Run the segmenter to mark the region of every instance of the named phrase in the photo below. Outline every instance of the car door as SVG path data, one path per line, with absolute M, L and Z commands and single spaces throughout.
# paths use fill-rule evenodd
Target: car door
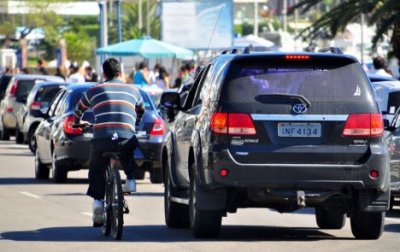
M 193 130 L 197 121 L 197 117 L 201 109 L 202 104 L 199 95 L 203 85 L 204 80 L 208 73 L 211 66 L 208 66 L 201 72 L 190 90 L 186 101 L 184 105 L 184 109 L 178 113 L 176 120 L 176 155 L 177 167 L 181 176 L 185 184 L 189 182 L 188 166 L 188 162 L 189 152 L 191 145 L 191 139 Z
M 49 110 L 48 114 L 48 118 L 43 121 L 38 127 L 36 135 L 38 148 L 39 148 L 40 156 L 42 160 L 42 162 L 49 163 L 51 162 L 51 146 L 50 137 L 51 127 L 56 117 L 56 111 L 58 111 L 60 106 L 61 106 L 61 102 L 60 101 L 65 97 L 66 91 L 62 90 L 55 98 L 52 103 Z

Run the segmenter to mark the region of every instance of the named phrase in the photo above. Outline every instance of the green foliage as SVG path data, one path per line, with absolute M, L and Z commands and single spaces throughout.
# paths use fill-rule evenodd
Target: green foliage
M 391 34 L 391 41 L 394 53 L 400 59 L 400 0 L 343 0 L 315 21 L 314 21 L 312 25 L 301 32 L 302 37 L 313 39 L 314 38 L 323 32 L 330 37 L 335 36 L 338 32 L 343 31 L 348 23 L 358 22 L 361 14 L 366 14 L 369 25 L 376 25 L 377 31 L 372 41 L 374 49 L 378 42 L 386 35 Z M 322 2 L 321 0 L 302 0 L 293 8 L 301 8 L 304 13 Z
M 71 61 L 83 62 L 85 60 L 89 60 L 93 59 L 93 55 L 95 47 L 96 42 L 94 38 L 93 37 L 89 37 L 87 33 L 81 32 L 77 33 L 73 32 L 67 32 L 63 35 L 66 41 L 67 45 L 67 49 L 68 59 Z
M 139 28 L 138 4 L 129 2 L 130 3 L 123 2 L 121 7 L 122 21 L 122 35 L 123 41 L 138 38 L 146 34 L 146 28 L 147 5 L 146 1 L 142 1 L 142 29 Z M 160 39 L 160 21 L 156 14 L 158 1 L 154 0 L 150 0 L 149 2 L 150 36 L 156 39 Z M 109 28 L 109 44 L 117 43 L 118 39 L 117 22 L 116 13 L 112 14 L 110 20 L 111 25 Z

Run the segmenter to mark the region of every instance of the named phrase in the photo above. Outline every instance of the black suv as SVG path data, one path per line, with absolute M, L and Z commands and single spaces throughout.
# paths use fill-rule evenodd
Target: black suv
M 250 53 L 248 49 L 232 48 L 208 62 L 196 77 L 194 83 L 184 101 L 177 91 L 164 92 L 161 98 L 162 105 L 167 108 L 170 121 L 170 129 L 162 148 L 162 163 L 165 187 L 165 219 L 168 226 L 174 228 L 190 226 L 195 237 L 213 237 L 219 234 L 222 216 L 236 212 L 238 208 L 257 207 L 273 208 L 280 212 L 289 212 L 306 207 L 315 208 L 317 226 L 324 229 L 340 229 L 345 225 L 346 215 L 350 217 L 352 233 L 358 239 L 376 239 L 381 236 L 384 224 L 385 211 L 389 209 L 390 193 L 390 178 L 387 140 L 384 136 L 384 124 L 369 81 L 360 64 L 355 58 L 341 54 L 334 50 L 330 53 Z

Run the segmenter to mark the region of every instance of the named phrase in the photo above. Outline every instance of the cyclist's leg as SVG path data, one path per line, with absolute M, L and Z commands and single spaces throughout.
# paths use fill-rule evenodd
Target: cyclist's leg
M 94 140 L 92 144 L 89 161 L 89 171 L 88 175 L 89 179 L 89 186 L 87 194 L 95 199 L 100 200 L 104 199 L 105 191 L 105 178 L 104 174 L 108 164 L 108 159 L 102 157 L 103 149 L 101 145 L 103 145 L 102 141 Z
M 137 137 L 134 137 L 130 139 L 125 139 L 120 142 L 120 149 L 119 151 L 124 153 L 125 154 L 120 157 L 121 164 L 123 168 L 126 175 L 126 179 L 127 179 L 124 189 L 125 192 L 132 192 L 136 191 L 136 184 L 134 180 L 133 172 L 136 167 L 136 163 L 134 161 L 133 156 L 133 152 L 134 150 L 137 146 L 138 142 L 136 138 Z

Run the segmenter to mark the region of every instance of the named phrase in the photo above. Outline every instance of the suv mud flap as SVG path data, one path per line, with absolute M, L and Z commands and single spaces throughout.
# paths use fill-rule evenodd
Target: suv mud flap
M 358 209 L 362 211 L 369 212 L 378 212 L 385 211 L 389 210 L 390 202 L 390 190 L 389 190 L 385 192 L 363 191 L 359 191 L 358 198 Z
M 210 191 L 207 191 L 200 187 L 197 191 L 196 202 L 196 204 L 199 210 L 224 210 L 226 209 L 227 201 L 227 193 L 225 188 L 218 189 Z

